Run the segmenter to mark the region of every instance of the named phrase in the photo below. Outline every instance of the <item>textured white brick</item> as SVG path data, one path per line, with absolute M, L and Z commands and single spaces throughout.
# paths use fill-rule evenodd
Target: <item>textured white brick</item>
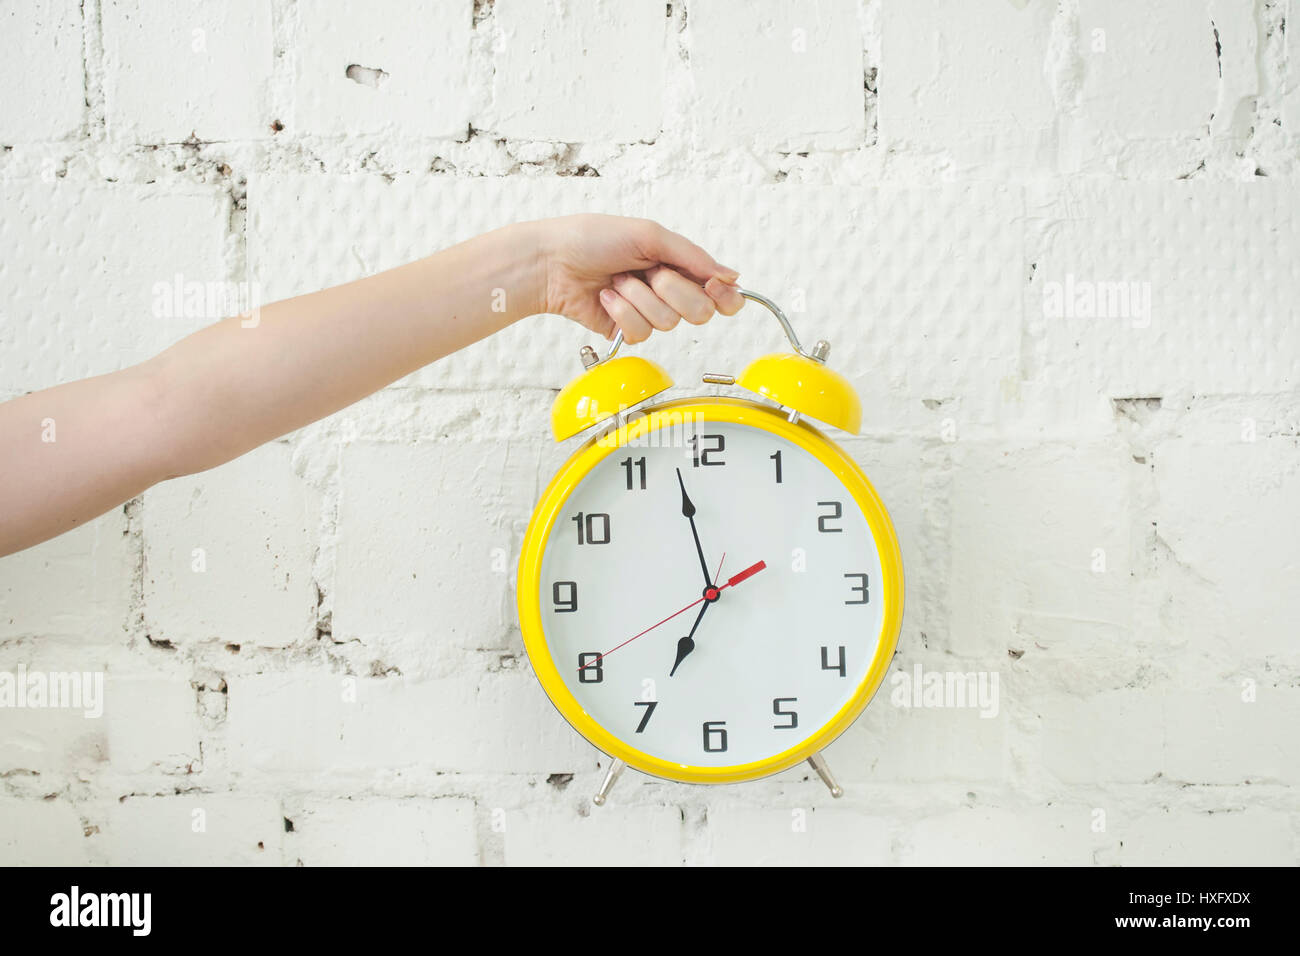
M 1291 29 L 1284 30 L 1284 86 L 1282 107 L 1283 125 L 1294 143 L 1300 138 L 1300 31 L 1295 30 L 1292 22 Z
M 81 4 L 74 0 L 16 0 L 0 8 L 0 87 L 5 90 L 4 110 L 0 115 L 0 142 L 8 144 L 59 139 L 75 134 L 81 129 L 85 95 L 82 56 L 83 46 Z
M 64 801 L 7 799 L 0 801 L 0 866 L 85 866 L 87 861 L 82 825 L 76 811 Z
M 380 0 L 360 6 L 341 0 L 307 0 L 296 7 L 298 19 L 293 133 L 337 136 L 383 133 L 417 136 L 465 137 L 471 113 L 469 58 L 472 6 L 466 3 L 413 5 L 396 0 Z
M 441 680 L 409 681 L 398 676 L 376 679 L 306 672 L 229 678 L 227 733 L 232 762 L 239 768 L 273 774 L 350 774 L 375 776 L 403 766 L 450 772 L 537 773 L 594 771 L 598 754 L 559 717 L 530 673 L 523 670 L 475 677 L 468 674 Z
M 1295 623 L 1300 617 L 1300 554 L 1291 535 L 1280 531 L 1300 527 L 1300 448 L 1293 437 L 1266 437 L 1267 422 L 1256 422 L 1257 441 L 1214 441 L 1175 437 L 1154 447 L 1157 500 L 1152 517 L 1161 540 L 1169 546 L 1169 559 L 1187 574 L 1166 576 L 1165 589 L 1188 587 L 1188 575 L 1198 590 L 1212 589 L 1196 616 L 1177 613 L 1178 596 L 1170 593 L 1166 600 L 1175 605 L 1167 636 L 1171 640 L 1197 639 L 1197 646 L 1212 647 L 1232 657 L 1254 660 L 1271 656 L 1296 661 Z M 1229 428 L 1240 438 L 1243 422 L 1231 422 Z
M 51 791 L 59 789 L 58 781 L 73 775 L 92 775 L 103 768 L 107 759 L 107 727 L 102 715 L 106 707 L 102 652 L 85 648 L 80 642 L 43 642 L 0 645 L 0 671 L 13 681 L 15 699 L 0 708 L 0 773 L 31 772 L 40 775 Z M 55 705 L 54 694 L 80 694 L 80 698 Z M 20 695 L 17 688 L 21 681 L 31 693 Z
M 277 802 L 269 798 L 192 792 L 173 796 L 131 796 L 108 806 L 101 834 L 93 839 L 106 864 L 117 866 L 179 866 L 184 865 L 231 866 L 280 865 L 283 818 Z
M 270 136 L 273 117 L 266 114 L 272 62 L 271 6 L 261 0 L 238 0 L 214 6 L 191 4 L 160 4 L 137 0 L 107 0 L 103 8 L 105 95 L 110 135 L 143 143 L 179 142 L 196 135 L 202 141 L 246 139 Z
M 517 0 L 496 0 L 493 46 L 493 104 L 482 126 L 502 136 L 568 142 L 592 140 L 623 142 L 655 139 L 662 121 L 662 66 L 665 50 L 667 21 L 664 5 L 653 3 L 616 3 L 609 0 L 571 0 L 563 5 Z
M 1042 720 L 1042 767 L 1066 783 L 1086 785 L 1150 781 L 1166 771 L 1166 733 L 1164 696 L 1160 689 L 1121 689 L 1097 694 L 1081 699 L 1070 695 L 1039 699 L 1037 704 Z
M 583 815 L 575 815 L 570 809 L 541 804 L 505 812 L 505 862 L 513 866 L 678 866 L 683 860 L 683 836 L 680 812 L 675 806 L 616 806 L 612 803 L 598 809 L 592 808 Z
M 1121 864 L 1129 866 L 1277 866 L 1294 867 L 1300 859 L 1291 822 L 1286 814 L 1269 809 L 1230 807 L 1213 812 L 1159 809 L 1127 822 L 1122 828 Z
M 312 575 L 315 534 L 320 512 L 319 495 L 293 472 L 290 446 L 276 441 L 220 468 L 161 484 L 145 493 L 143 505 L 143 535 L 145 547 L 145 617 L 152 639 L 185 643 L 205 640 L 282 647 L 315 635 L 317 594 Z
M 473 801 L 454 798 L 438 799 L 366 799 L 313 801 L 292 818 L 293 831 L 285 836 L 285 854 L 287 863 L 299 862 L 308 866 L 428 866 L 475 865 L 479 861 Z
M 1293 732 L 1300 724 L 1300 688 L 1271 681 L 1264 674 L 1252 690 L 1253 702 L 1243 700 L 1244 686 L 1238 681 L 1227 681 L 1222 688 L 1178 690 L 1167 695 L 1163 722 L 1166 728 L 1166 774 L 1175 780 L 1200 784 L 1283 783 L 1293 786 L 1300 784 L 1300 736 Z
M 1129 454 L 1119 445 L 1008 447 L 956 442 L 951 505 L 950 650 L 959 655 L 981 654 L 992 660 L 1034 641 L 1067 656 L 1109 654 L 1131 634 L 1132 600 L 1129 588 Z
M 187 679 L 148 677 L 111 677 L 105 681 L 104 721 L 107 729 L 108 759 L 115 773 L 134 773 L 154 768 L 181 773 L 200 760 L 200 728 L 197 711 L 197 693 Z
M 692 111 L 693 133 L 697 142 L 709 148 L 723 149 L 741 144 L 762 148 L 800 149 L 856 146 L 864 137 L 863 51 L 856 4 L 848 0 L 818 0 L 812 3 L 789 0 L 762 0 L 748 4 L 742 17 L 724 3 L 700 4 L 689 10 L 691 73 L 696 97 Z
M 219 190 L 185 185 L 166 189 L 122 184 L 91 185 L 62 180 L 52 184 L 17 180 L 0 183 L 0 355 L 0 377 L 11 390 L 40 390 L 63 381 L 109 372 L 146 359 L 179 338 L 221 316 L 175 318 L 156 314 L 156 284 L 173 284 L 178 273 L 188 281 L 223 283 L 228 277 L 224 259 L 229 200 Z
M 925 708 L 897 706 L 893 699 L 896 692 L 902 693 L 893 676 L 904 672 L 911 678 L 913 660 L 905 647 L 866 712 L 826 750 L 826 758 L 842 785 L 953 780 L 984 784 L 1003 782 L 1008 771 L 1006 702 L 1000 699 L 998 711 L 993 717 L 981 717 L 979 708 Z M 955 661 L 925 661 L 922 673 L 959 670 L 963 673 L 990 668 L 971 665 L 962 669 Z M 999 698 L 1006 693 L 999 680 Z
M 757 809 L 711 804 L 708 810 L 707 826 L 710 851 L 709 864 L 723 866 L 858 866 L 887 865 L 892 861 L 890 827 L 886 820 L 853 810 L 810 807 L 780 807 Z
M 1088 865 L 1092 863 L 1094 850 L 1111 844 L 1113 840 L 1105 834 L 1092 833 L 1090 807 L 1065 807 L 1007 809 L 995 808 L 966 808 L 926 818 L 913 826 L 905 838 L 902 859 L 908 865 L 931 866 L 983 865 L 987 866 Z
M 123 509 L 116 509 L 70 532 L 19 553 L 0 558 L 0 639 L 26 636 L 80 638 L 89 643 L 112 643 L 120 640 L 126 623 L 135 546 L 127 535 L 127 524 Z
M 1079 0 L 1079 43 L 1084 62 L 1080 106 L 1087 128 L 1103 147 L 1117 148 L 1136 140 L 1205 134 L 1216 106 L 1219 75 L 1213 24 L 1205 3 L 1185 0 L 1152 0 L 1139 4 L 1118 0 Z
M 517 523 L 533 508 L 538 459 L 537 443 L 488 442 L 403 444 L 361 442 L 344 448 L 339 513 L 339 538 L 332 631 L 337 641 L 358 637 L 384 654 L 385 661 L 412 677 L 431 653 L 443 653 L 446 642 L 465 648 L 503 646 L 508 629 L 515 624 L 513 576 L 521 533 Z
M 649 186 L 645 214 L 690 237 L 742 273 L 740 285 L 767 294 L 783 307 L 805 346 L 823 337 L 833 345 L 829 364 L 848 377 L 863 399 L 866 429 L 888 428 L 922 401 L 962 397 L 966 415 L 986 417 L 1002 406 L 1003 379 L 1018 374 L 1022 277 L 1007 265 L 1023 255 L 1023 237 L 1015 221 L 1025 213 L 1020 190 L 980 184 L 931 188 L 845 188 L 819 185 L 785 184 L 719 189 L 715 182 L 660 180 Z M 720 318 L 700 328 L 679 326 L 672 336 L 655 336 L 637 352 L 657 360 L 677 376 L 683 395 L 699 391 L 697 374 L 708 371 L 738 372 L 757 355 L 789 348 L 776 320 L 760 306 L 750 303 L 734 318 Z
M 1293 734 L 1277 734 L 1275 729 L 1300 724 L 1300 692 L 1261 678 L 1250 691 L 1253 701 L 1243 699 L 1246 688 L 1235 678 L 1211 689 L 1161 685 L 1122 689 L 1078 699 L 1068 697 L 1041 699 L 1043 765 L 1064 782 L 1086 785 L 1149 782 L 1161 777 L 1180 783 L 1203 785 L 1286 783 L 1294 786 L 1300 764 L 1300 743 Z
M 1070 419 L 1102 397 L 1161 396 L 1172 390 L 1211 394 L 1254 394 L 1292 390 L 1300 380 L 1300 329 L 1290 291 L 1300 279 L 1300 199 L 1289 185 L 1274 183 L 1134 183 L 1083 181 L 1035 196 L 1035 215 L 1042 218 L 1044 238 L 1030 243 L 1027 253 L 1034 266 L 1032 279 L 1025 287 L 1025 377 L 1039 381 L 1053 414 Z M 1149 299 L 1149 309 L 1133 310 L 1135 301 Z M 1129 292 L 1127 313 L 1119 290 Z M 1089 294 L 1098 304 L 1094 310 L 1087 306 Z
M 1013 4 L 1002 0 L 965 0 L 959 3 L 931 0 L 900 2 L 883 3 L 879 122 L 882 140 L 903 141 L 919 149 L 949 150 L 969 161 L 984 158 L 1001 143 L 1012 143 L 1029 155 L 1050 140 L 1056 112 L 1043 66 L 1054 6 L 1048 3 Z

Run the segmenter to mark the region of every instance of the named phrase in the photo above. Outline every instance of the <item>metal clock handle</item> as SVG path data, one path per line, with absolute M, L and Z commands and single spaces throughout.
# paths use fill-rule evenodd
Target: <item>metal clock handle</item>
M 788 341 L 796 353 L 819 363 L 824 363 L 829 354 L 830 344 L 825 340 L 819 340 L 810 351 L 802 347 L 789 319 L 778 305 L 768 297 L 750 290 L 736 288 L 744 298 L 764 306 L 777 318 Z M 588 367 L 612 359 L 624 343 L 623 331 L 620 329 L 611 343 L 604 357 L 597 360 L 595 351 L 586 346 L 583 350 L 584 366 Z

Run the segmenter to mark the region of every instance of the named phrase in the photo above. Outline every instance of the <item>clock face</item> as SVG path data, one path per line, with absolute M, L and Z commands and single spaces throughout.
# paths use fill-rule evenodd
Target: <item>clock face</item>
M 827 465 L 790 439 L 741 421 L 686 421 L 610 451 L 580 480 L 560 506 L 543 550 L 537 587 L 545 645 L 565 687 L 586 716 L 637 752 L 680 767 L 730 767 L 766 761 L 795 747 L 827 725 L 858 693 L 885 636 L 881 555 L 869 524 L 854 496 Z

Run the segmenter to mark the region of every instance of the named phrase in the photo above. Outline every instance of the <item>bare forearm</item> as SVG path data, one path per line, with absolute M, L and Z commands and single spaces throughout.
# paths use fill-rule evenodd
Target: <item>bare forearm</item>
M 73 382 L 17 398 L 0 406 L 0 448 L 4 452 L 0 472 L 0 555 L 16 552 L 71 529 L 129 499 L 165 476 L 158 438 L 163 397 L 158 382 L 146 364 L 114 373 Z
M 544 268 L 538 260 L 536 225 L 526 223 L 491 232 L 418 261 L 353 283 L 267 305 L 256 314 L 228 318 L 189 336 L 141 366 L 36 392 L 0 406 L 0 447 L 11 453 L 0 472 L 0 555 L 20 550 L 84 523 L 167 478 L 213 468 L 275 438 L 328 415 L 427 364 L 540 310 Z
M 118 373 L 70 383 L 0 404 L 0 555 L 23 549 L 92 519 L 162 480 L 211 468 L 338 410 L 417 369 L 537 312 L 558 312 L 609 338 L 618 327 L 630 344 L 674 327 L 680 318 L 700 325 L 718 309 L 731 316 L 744 302 L 733 284 L 738 275 L 695 244 L 651 221 L 599 215 L 580 215 L 503 227 L 414 263 L 348 284 L 268 305 L 250 314 L 228 318 L 190 336 L 149 361 Z
M 407 374 L 541 310 L 537 238 L 533 224 L 525 223 L 489 233 L 426 258 L 355 282 L 271 304 L 252 317 L 233 317 L 188 337 L 153 360 L 176 399 L 170 410 L 171 475 L 200 471 L 228 461 L 265 442 L 327 416 Z

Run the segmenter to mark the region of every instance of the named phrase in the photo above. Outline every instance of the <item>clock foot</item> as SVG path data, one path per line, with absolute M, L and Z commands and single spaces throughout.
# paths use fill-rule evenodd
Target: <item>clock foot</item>
M 594 804 L 598 806 L 604 805 L 607 797 L 614 784 L 625 767 L 624 761 L 616 758 L 611 764 L 599 789 L 592 799 Z
M 819 752 L 809 758 L 808 762 L 816 771 L 829 790 L 833 798 L 840 798 L 843 794 L 843 790 L 835 781 L 825 760 Z

